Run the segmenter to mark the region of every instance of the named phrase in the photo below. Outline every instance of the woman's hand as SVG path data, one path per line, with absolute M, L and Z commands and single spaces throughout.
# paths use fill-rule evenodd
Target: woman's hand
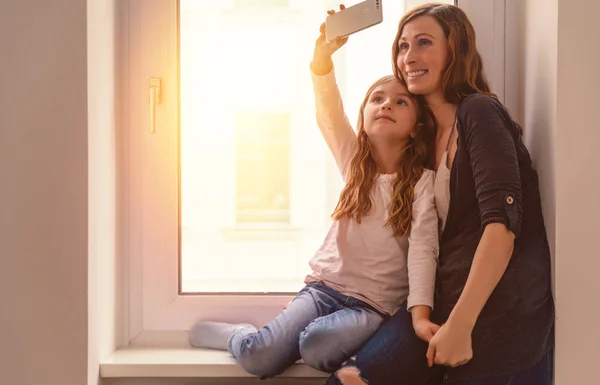
M 451 321 L 441 326 L 441 327 L 429 342 L 429 348 L 427 352 L 428 365 L 431 367 L 433 363 L 453 367 L 461 366 L 469 362 L 473 356 L 471 334 L 473 329 L 466 324 L 458 322 L 454 323 Z
M 348 41 L 348 37 L 342 38 L 338 38 L 332 42 L 328 42 L 326 39 L 326 23 L 322 23 L 320 27 L 320 34 L 315 43 L 313 58 L 311 65 L 312 71 L 317 75 L 324 75 L 329 73 L 333 66 L 332 55 Z M 334 10 L 327 11 L 328 15 L 335 14 Z M 339 9 L 341 10 L 345 9 L 345 5 L 341 4 Z
M 430 341 L 440 328 L 440 326 L 432 322 L 428 319 L 422 319 L 413 321 L 413 327 L 417 336 L 421 339 L 426 342 L 430 342 Z
M 427 356 L 430 366 L 434 363 L 455 367 L 466 364 L 473 356 L 471 341 L 471 334 L 481 311 L 489 297 L 504 273 L 510 260 L 514 247 L 515 234 L 502 223 L 490 223 L 485 228 L 477 249 L 465 287 L 451 313 L 446 324 L 442 326 L 435 336 L 431 340 Z

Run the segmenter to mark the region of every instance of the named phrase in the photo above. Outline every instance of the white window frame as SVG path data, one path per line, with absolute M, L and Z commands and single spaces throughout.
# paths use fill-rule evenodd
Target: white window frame
M 172 257 L 172 252 L 179 244 L 177 150 L 177 132 L 179 121 L 177 64 L 178 40 L 178 0 L 125 0 L 119 2 L 123 17 L 120 32 L 124 48 L 123 68 L 122 99 L 129 107 L 121 123 L 119 163 L 120 169 L 120 210 L 122 219 L 120 236 L 126 274 L 122 277 L 128 305 L 123 344 L 131 346 L 187 346 L 187 330 L 199 319 L 216 319 L 233 322 L 249 322 L 260 325 L 277 315 L 293 297 L 286 295 L 180 295 L 178 261 Z M 459 6 L 464 9 L 477 30 L 478 44 L 494 92 L 504 101 L 504 74 L 505 0 L 459 0 Z M 162 79 L 161 103 L 158 108 L 156 134 L 150 134 L 149 82 L 148 74 Z M 161 56 L 149 61 L 142 54 L 151 45 L 160 47 Z M 145 223 L 154 225 L 153 232 L 145 231 Z

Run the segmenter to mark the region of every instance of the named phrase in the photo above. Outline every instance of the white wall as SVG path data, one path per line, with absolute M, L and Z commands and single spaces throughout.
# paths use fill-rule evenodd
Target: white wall
M 112 353 L 119 344 L 122 328 L 116 325 L 122 325 L 123 320 L 117 317 L 125 313 L 120 311 L 125 304 L 120 300 L 125 298 L 117 287 L 121 270 L 117 260 L 119 241 L 117 236 L 116 195 L 116 186 L 117 172 L 116 168 L 117 146 L 116 133 L 117 115 L 125 111 L 116 91 L 119 80 L 121 64 L 126 65 L 117 61 L 117 51 L 122 47 L 117 44 L 119 11 L 125 7 L 116 7 L 116 0 L 87 0 L 88 107 L 88 120 L 89 182 L 88 199 L 89 220 L 88 313 L 88 385 L 96 385 L 99 381 L 99 362 Z
M 517 120 L 524 125 L 526 142 L 539 173 L 545 219 L 553 255 L 555 296 L 557 309 L 555 384 L 592 385 L 598 383 L 595 367 L 600 356 L 600 332 L 596 325 L 598 312 L 595 306 L 600 288 L 598 273 L 600 269 L 600 246 L 597 233 L 600 228 L 600 206 L 596 202 L 600 193 L 599 171 L 595 164 L 600 144 L 600 126 L 596 117 L 600 103 L 600 50 L 597 43 L 599 3 L 593 0 L 507 0 L 507 74 L 506 87 L 507 105 Z
M 81 385 L 87 382 L 88 228 L 87 198 L 88 194 L 87 68 L 86 57 L 86 0 L 65 0 L 53 2 L 29 0 L 13 0 L 0 3 L 0 164 L 0 383 L 15 385 Z
M 524 127 L 524 140 L 530 152 L 539 176 L 545 222 L 552 255 L 555 256 L 556 220 L 555 210 L 556 204 L 556 171 L 557 93 L 557 38 L 558 0 L 507 0 L 506 23 L 506 34 L 505 95 L 506 105 L 517 122 Z
M 600 4 L 597 0 L 560 0 L 558 7 L 558 58 L 556 164 L 556 261 L 557 345 L 556 384 L 572 384 L 591 385 L 599 383 L 597 367 L 600 356 L 600 332 L 598 328 L 600 281 L 600 245 L 599 241 L 600 219 L 600 170 L 597 162 L 600 155 L 600 125 L 598 121 L 600 109 L 600 44 L 598 44 Z
M 2 182 L 0 221 L 0 301 L 2 308 L 0 319 L 0 382 L 10 384 L 98 384 L 98 360 L 114 350 L 119 336 L 116 332 L 117 310 L 122 304 L 116 298 L 116 260 L 117 240 L 115 234 L 115 122 L 118 109 L 115 91 L 118 73 L 116 62 L 116 9 L 114 0 L 73 0 L 49 3 L 40 1 L 20 0 L 2 6 L 0 13 L 0 48 L 3 54 L 0 99 L 0 175 Z

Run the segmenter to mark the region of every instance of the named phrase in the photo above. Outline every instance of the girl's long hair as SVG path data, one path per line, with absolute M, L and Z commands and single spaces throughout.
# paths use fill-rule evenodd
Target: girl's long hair
M 418 104 L 418 119 L 417 124 L 411 137 L 398 162 L 396 171 L 397 175 L 393 184 L 393 196 L 390 208 L 390 215 L 384 225 L 391 227 L 395 236 L 409 235 L 411 225 L 412 204 L 414 199 L 414 189 L 422 174 L 425 167 L 431 168 L 433 162 L 431 158 L 433 138 L 432 117 L 423 104 Z M 345 216 L 350 217 L 360 223 L 363 216 L 367 215 L 372 207 L 371 191 L 378 174 L 377 166 L 371 154 L 369 139 L 364 129 L 364 121 L 363 117 L 364 109 L 372 92 L 380 85 L 398 80 L 393 76 L 389 75 L 376 81 L 368 90 L 360 107 L 357 128 L 357 136 L 358 144 L 346 174 L 346 184 L 340 195 L 338 203 L 331 217 L 337 220 Z

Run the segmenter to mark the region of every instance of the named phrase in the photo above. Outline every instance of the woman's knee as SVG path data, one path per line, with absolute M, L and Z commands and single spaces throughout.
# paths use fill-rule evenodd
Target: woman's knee
M 335 374 L 339 380 L 342 385 L 368 385 L 367 383 L 361 376 L 360 370 L 356 367 L 352 366 L 347 366 L 349 367 L 344 367 L 337 371 Z
M 412 321 L 409 313 L 403 309 L 386 321 L 382 326 L 357 353 L 355 363 L 356 369 L 350 368 L 343 368 L 336 374 L 342 383 L 346 379 L 346 384 L 388 384 L 392 379 L 403 378 L 408 383 L 424 383 L 431 373 L 427 365 L 426 355 L 427 345 L 424 341 L 419 340 L 412 328 Z

